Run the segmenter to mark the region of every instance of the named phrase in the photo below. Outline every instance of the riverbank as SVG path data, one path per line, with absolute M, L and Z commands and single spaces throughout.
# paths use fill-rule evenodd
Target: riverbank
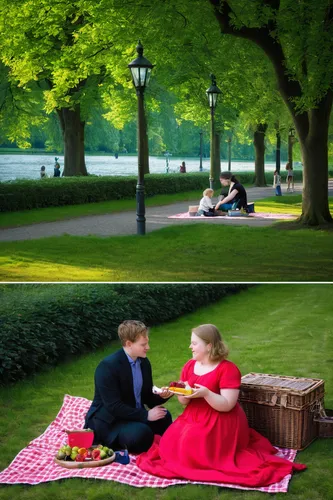
M 41 166 L 45 166 L 46 175 L 53 178 L 54 170 L 54 153 L 48 153 L 42 154 L 32 153 L 30 154 L 2 154 L 0 157 L 0 182 L 21 179 L 40 179 L 40 174 Z M 111 155 L 92 155 L 86 155 L 85 161 L 88 173 L 92 175 L 105 176 L 128 176 L 133 175 L 137 176 L 138 170 L 138 160 L 137 156 L 131 155 L 121 155 L 116 158 Z M 199 157 L 170 157 L 167 166 L 165 157 L 159 157 L 149 156 L 149 169 L 151 174 L 172 173 L 179 173 L 180 162 L 185 161 L 187 173 L 196 172 L 200 172 L 200 161 Z M 231 169 L 234 172 L 254 172 L 254 161 L 232 160 Z M 209 172 L 210 168 L 210 158 L 203 158 L 202 163 L 203 171 Z M 275 162 L 265 162 L 265 168 L 266 172 L 273 172 L 276 167 Z M 221 170 L 228 170 L 228 162 L 225 160 L 221 160 Z M 64 165 L 64 159 L 62 155 L 58 155 L 62 173 Z M 284 162 L 281 163 L 281 172 L 285 173 L 284 166 Z M 295 170 L 301 170 L 301 167 L 295 165 Z

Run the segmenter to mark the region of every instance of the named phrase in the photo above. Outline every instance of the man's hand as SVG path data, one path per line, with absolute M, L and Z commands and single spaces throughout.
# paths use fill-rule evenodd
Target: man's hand
M 166 399 L 174 395 L 170 392 L 168 388 L 169 387 L 161 387 L 162 391 L 159 395 L 161 398 Z
M 155 421 L 164 418 L 167 412 L 167 409 L 162 406 L 156 406 L 148 411 L 148 421 Z

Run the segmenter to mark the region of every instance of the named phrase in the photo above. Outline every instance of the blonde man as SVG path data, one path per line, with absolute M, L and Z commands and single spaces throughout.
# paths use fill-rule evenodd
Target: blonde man
M 162 435 L 172 422 L 171 414 L 161 405 L 172 395 L 166 388 L 159 396 L 152 393 L 153 382 L 151 365 L 147 357 L 147 353 L 149 349 L 149 332 L 147 326 L 140 321 L 128 320 L 120 324 L 118 330 L 118 335 L 122 345 L 121 349 L 102 360 L 95 371 L 95 393 L 93 402 L 86 416 L 85 427 L 93 429 L 95 434 L 94 443 L 101 444 L 116 449 L 123 449 L 127 448 L 129 452 L 138 453 L 148 450 L 152 443 L 155 434 Z

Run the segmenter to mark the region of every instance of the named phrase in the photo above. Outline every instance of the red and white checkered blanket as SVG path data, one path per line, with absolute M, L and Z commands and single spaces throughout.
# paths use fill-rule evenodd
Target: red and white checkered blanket
M 181 484 L 202 484 L 247 490 L 257 490 L 270 493 L 279 493 L 287 491 L 291 475 L 287 475 L 281 482 L 263 488 L 247 488 L 231 484 L 199 482 L 176 479 L 166 479 L 153 476 L 140 470 L 136 465 L 136 457 L 130 454 L 131 462 L 127 465 L 112 463 L 101 467 L 78 469 L 67 469 L 56 464 L 53 459 L 60 447 L 67 442 L 67 435 L 62 429 L 76 429 L 83 428 L 85 415 L 92 402 L 84 398 L 65 395 L 63 404 L 56 418 L 49 426 L 42 435 L 30 442 L 28 446 L 19 453 L 8 467 L 0 473 L 0 484 L 14 484 L 23 483 L 33 485 L 45 482 L 74 477 L 110 480 L 136 487 L 164 488 L 169 486 Z M 294 461 L 297 451 L 287 449 L 279 449 L 279 453 L 290 461 Z

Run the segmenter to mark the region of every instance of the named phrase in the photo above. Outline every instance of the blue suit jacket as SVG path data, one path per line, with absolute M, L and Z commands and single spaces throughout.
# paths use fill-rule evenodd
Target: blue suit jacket
M 133 383 L 132 369 L 125 352 L 121 349 L 102 360 L 95 371 L 95 392 L 92 404 L 86 416 L 86 424 L 92 416 L 111 424 L 118 420 L 136 421 L 147 422 L 148 411 L 144 408 L 136 408 L 136 404 Z M 152 393 L 152 385 L 153 387 L 151 364 L 147 358 L 141 358 L 141 367 L 143 382 L 141 397 L 142 405 L 147 405 L 150 409 L 167 401 Z

